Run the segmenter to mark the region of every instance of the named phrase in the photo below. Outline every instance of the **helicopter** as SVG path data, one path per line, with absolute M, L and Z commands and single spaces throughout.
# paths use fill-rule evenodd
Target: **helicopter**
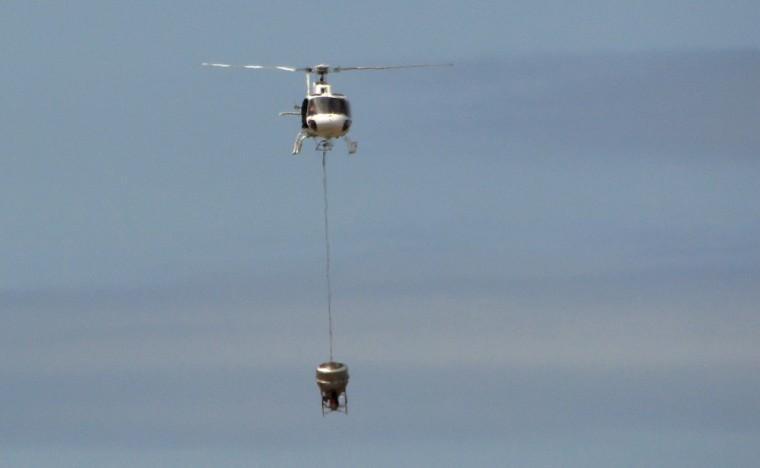
M 331 73 L 351 71 L 387 70 L 392 69 L 453 66 L 451 64 L 424 64 L 404 65 L 335 67 L 324 64 L 307 67 L 273 66 L 261 65 L 235 65 L 223 63 L 213 63 L 203 62 L 203 66 L 222 68 L 238 68 L 254 70 L 262 69 L 277 70 L 289 72 L 304 72 L 306 77 L 306 95 L 300 106 L 294 106 L 295 111 L 279 112 L 280 116 L 292 115 L 301 117 L 301 127 L 295 138 L 292 149 L 292 154 L 297 155 L 301 153 L 304 140 L 308 138 L 319 139 L 316 150 L 324 152 L 332 150 L 333 146 L 332 139 L 341 138 L 346 142 L 348 154 L 356 154 L 358 147 L 358 143 L 347 136 L 352 124 L 351 114 L 349 101 L 344 94 L 333 92 L 331 85 L 325 81 L 325 76 Z M 312 74 L 318 76 L 318 80 L 313 83 L 311 79 Z

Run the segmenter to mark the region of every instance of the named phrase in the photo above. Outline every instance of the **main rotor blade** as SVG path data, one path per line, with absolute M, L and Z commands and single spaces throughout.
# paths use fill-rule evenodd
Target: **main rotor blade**
M 421 64 L 401 65 L 379 66 L 364 66 L 342 67 L 334 67 L 330 70 L 334 72 L 353 71 L 381 70 L 412 68 L 442 67 L 453 66 L 452 62 L 445 64 Z
M 319 65 L 311 67 L 272 66 L 251 64 L 239 65 L 223 63 L 213 63 L 203 62 L 202 65 L 211 67 L 226 68 L 259 69 L 278 70 L 292 72 L 301 72 L 319 74 L 336 73 L 346 71 L 359 71 L 382 70 L 413 68 L 448 67 L 454 65 L 450 63 L 442 64 L 421 64 L 399 65 L 377 66 L 362 66 L 340 67 L 330 67 L 326 65 Z
M 255 69 L 260 69 L 279 70 L 291 72 L 307 72 L 311 70 L 308 68 L 300 68 L 285 66 L 250 65 L 249 64 L 243 65 L 238 65 L 222 63 L 210 63 L 204 62 L 200 65 L 205 66 L 223 68 L 232 68 Z

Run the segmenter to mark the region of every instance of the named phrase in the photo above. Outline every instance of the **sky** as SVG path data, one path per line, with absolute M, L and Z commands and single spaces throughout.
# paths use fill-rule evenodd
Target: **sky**
M 0 2 L 0 341 L 0 466 L 74 467 L 315 466 L 752 467 L 760 456 L 760 244 L 760 136 L 760 6 L 751 1 L 389 2 L 185 2 L 179 7 L 151 2 Z M 339 66 L 454 62 L 451 68 L 336 74 L 329 81 L 351 99 L 358 154 L 349 157 L 340 141 L 328 157 L 336 357 L 350 367 L 349 414 L 322 417 L 313 369 L 328 357 L 320 157 L 308 140 L 300 157 L 289 155 L 298 120 L 276 115 L 302 101 L 304 86 L 301 74 L 203 68 L 203 61 L 304 66 L 325 63 Z

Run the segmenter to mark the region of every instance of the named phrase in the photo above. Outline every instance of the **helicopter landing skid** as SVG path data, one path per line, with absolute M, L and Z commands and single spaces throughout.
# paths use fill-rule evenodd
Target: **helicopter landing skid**
M 292 154 L 296 155 L 300 154 L 302 148 L 303 142 L 308 136 L 302 129 L 297 135 L 293 145 Z
M 357 151 L 358 147 L 358 143 L 349 139 L 347 136 L 344 136 L 344 140 L 346 143 L 349 155 L 355 154 Z

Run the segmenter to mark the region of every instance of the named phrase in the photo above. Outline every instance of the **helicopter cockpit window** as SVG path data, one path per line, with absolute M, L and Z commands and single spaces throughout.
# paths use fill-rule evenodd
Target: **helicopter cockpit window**
M 339 98 L 329 97 L 318 97 L 310 100 L 308 108 L 308 114 L 311 115 L 318 113 L 325 113 L 342 114 L 350 116 L 350 108 L 347 100 Z

